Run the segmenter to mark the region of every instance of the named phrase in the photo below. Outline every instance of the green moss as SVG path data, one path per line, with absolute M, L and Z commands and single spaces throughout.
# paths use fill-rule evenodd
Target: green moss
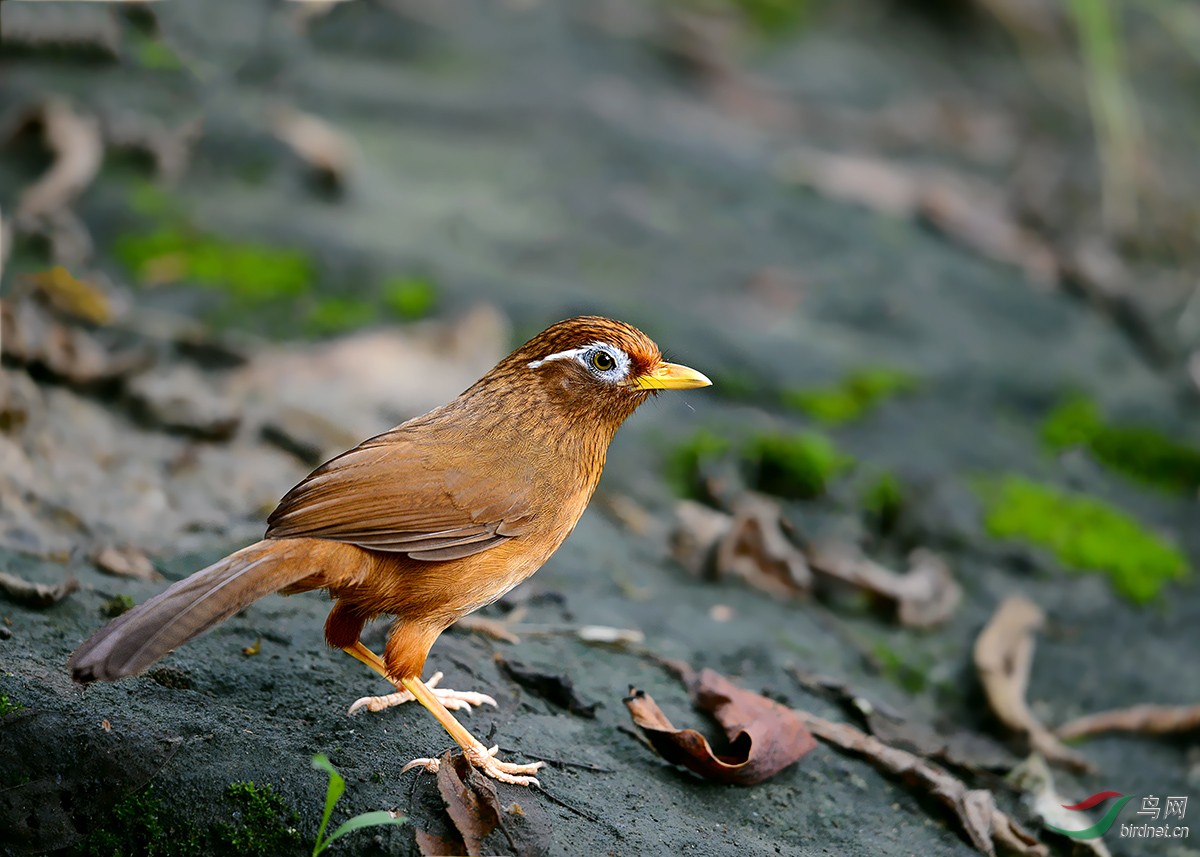
M 312 307 L 308 315 L 306 325 L 309 332 L 317 335 L 340 332 L 364 326 L 376 319 L 378 315 L 375 305 L 368 301 L 359 298 L 343 297 L 329 297 L 321 300 Z
M 132 597 L 126 594 L 121 594 L 112 597 L 103 602 L 100 608 L 101 614 L 108 618 L 115 618 L 132 609 L 135 603 Z
M 280 298 L 295 297 L 304 293 L 314 283 L 315 271 L 311 260 L 305 253 L 260 244 L 234 241 L 170 225 L 149 233 L 118 236 L 114 249 L 119 260 L 144 281 L 182 279 L 225 290 L 242 303 L 257 304 Z
M 900 482 L 895 475 L 889 472 L 884 472 L 868 484 L 862 493 L 862 509 L 878 531 L 885 533 L 893 529 L 900 516 L 904 504 L 903 489 Z
M 436 304 L 437 290 L 433 282 L 423 277 L 393 277 L 382 284 L 382 295 L 384 303 L 397 317 L 406 320 L 416 320 L 427 316 Z
M 1102 464 L 1141 483 L 1167 491 L 1190 494 L 1200 489 L 1200 450 L 1180 444 L 1151 428 L 1140 426 L 1111 426 L 1106 424 L 1096 404 L 1087 398 L 1077 396 L 1066 401 L 1052 412 L 1042 427 L 1042 438 L 1049 447 L 1057 451 L 1075 447 L 1085 448 Z
M 0 717 L 22 710 L 25 706 L 19 702 L 12 700 L 5 694 L 0 694 Z
M 224 846 L 221 853 L 233 853 L 255 857 L 270 857 L 296 849 L 301 843 L 300 835 L 295 826 L 299 816 L 268 786 L 257 786 L 251 782 L 235 782 L 228 787 L 227 796 L 235 805 L 240 823 L 235 825 L 218 824 L 217 828 Z
M 985 507 L 985 524 L 989 534 L 998 538 L 1019 540 L 1050 550 L 1064 566 L 1070 569 L 1107 573 L 1116 591 L 1132 601 L 1142 603 L 1154 598 L 1168 581 L 1182 579 L 1188 572 L 1187 559 L 1174 545 L 1151 532 L 1130 516 L 1094 498 L 1065 492 L 1018 477 L 1008 477 L 977 486 Z
M 191 822 L 179 818 L 169 811 L 151 785 L 127 797 L 114 806 L 104 817 L 104 827 L 93 830 L 71 853 L 93 857 L 123 857 L 134 854 L 150 857 L 199 857 L 207 853 L 203 832 Z
M 917 379 L 910 374 L 897 370 L 882 368 L 865 368 L 849 374 L 838 384 L 832 387 L 786 391 L 781 398 L 784 405 L 804 413 L 815 420 L 830 424 L 841 424 L 861 418 L 868 411 L 887 398 L 915 390 L 918 385 Z
M 815 498 L 823 494 L 831 480 L 853 464 L 854 459 L 839 451 L 831 439 L 820 433 L 804 433 L 792 435 L 764 435 L 754 438 L 748 445 L 743 455 L 750 467 L 755 485 L 759 490 L 782 497 L 801 499 Z
M 103 826 L 92 830 L 72 854 L 100 857 L 126 857 L 134 854 L 149 857 L 201 857 L 212 854 L 234 854 L 261 857 L 303 853 L 302 840 L 294 825 L 299 817 L 268 787 L 245 783 L 234 783 L 228 787 L 222 801 L 207 813 L 220 819 L 204 824 L 179 815 L 166 805 L 152 785 L 123 799 L 105 815 Z
M 160 39 L 146 35 L 135 38 L 133 44 L 135 61 L 144 69 L 152 71 L 175 71 L 183 68 L 183 64 L 174 50 Z
M 702 429 L 671 452 L 666 463 L 666 471 L 668 482 L 679 496 L 696 498 L 702 496 L 703 492 L 702 480 L 704 467 L 730 451 L 732 445 L 727 439 Z
M 932 662 L 929 658 L 920 663 L 910 663 L 886 642 L 878 641 L 872 645 L 871 652 L 878 665 L 884 678 L 911 694 L 916 694 L 925 690 L 928 684 L 928 675 Z

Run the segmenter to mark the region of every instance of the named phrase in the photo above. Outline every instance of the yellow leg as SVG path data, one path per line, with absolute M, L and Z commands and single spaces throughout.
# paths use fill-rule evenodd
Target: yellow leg
M 397 692 L 381 696 L 365 697 L 355 701 L 347 712 L 352 715 L 365 708 L 370 711 L 375 712 L 414 700 L 415 696 L 389 674 L 383 659 L 359 641 L 343 650 L 373 670 L 396 687 Z M 425 684 L 446 707 L 456 710 L 470 711 L 472 706 L 488 704 L 494 707 L 498 704 L 493 698 L 483 693 L 458 691 L 436 687 L 444 675 L 438 671 Z
M 437 719 L 450 736 L 462 749 L 469 762 L 486 774 L 498 780 L 520 785 L 540 785 L 537 779 L 531 775 L 544 766 L 544 762 L 525 764 L 506 763 L 495 758 L 498 747 L 487 748 L 456 720 L 434 691 L 417 677 L 402 678 L 400 684 Z M 439 763 L 437 759 L 417 759 L 405 766 L 404 771 L 418 765 L 432 771 L 437 771 Z
M 382 659 L 358 640 L 351 646 L 342 650 L 367 666 L 391 683 L 396 683 L 389 675 Z

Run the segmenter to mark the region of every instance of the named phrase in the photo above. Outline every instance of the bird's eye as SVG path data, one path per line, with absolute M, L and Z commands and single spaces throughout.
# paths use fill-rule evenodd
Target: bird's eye
M 616 367 L 616 360 L 611 354 L 603 350 L 596 350 L 591 355 L 590 360 L 592 367 L 601 372 L 606 372 L 610 371 Z

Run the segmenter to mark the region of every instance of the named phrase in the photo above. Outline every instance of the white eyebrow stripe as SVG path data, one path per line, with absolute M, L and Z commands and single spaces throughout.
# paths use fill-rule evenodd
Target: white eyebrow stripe
M 590 344 L 576 348 L 552 354 L 540 359 L 532 361 L 528 364 L 528 368 L 535 369 L 551 361 L 566 359 L 573 359 L 602 344 L 600 343 L 590 343 Z

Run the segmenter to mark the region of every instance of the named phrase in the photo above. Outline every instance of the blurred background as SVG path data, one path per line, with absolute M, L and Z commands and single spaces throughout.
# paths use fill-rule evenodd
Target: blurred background
M 431 658 L 452 687 L 500 688 L 501 710 L 476 714 L 534 759 L 585 748 L 604 775 L 555 768 L 548 787 L 574 809 L 523 794 L 541 845 L 497 844 L 517 853 L 685 853 L 974 853 L 959 824 L 906 785 L 826 749 L 753 791 L 707 786 L 668 768 L 631 737 L 621 699 L 630 683 L 650 688 L 679 723 L 692 719 L 686 695 L 645 654 L 716 668 L 743 686 L 815 711 L 838 711 L 810 680 L 820 673 L 913 723 L 986 737 L 1002 760 L 976 763 L 968 778 L 1040 831 L 1035 805 L 1048 780 L 1003 779 L 1026 755 L 1030 741 L 989 708 L 971 646 L 1004 598 L 1025 595 L 1045 613 L 1028 694 L 1035 716 L 1052 727 L 1097 710 L 1196 703 L 1200 608 L 1192 571 L 1200 560 L 1200 104 L 1200 6 L 1186 0 L 393 0 L 113 3 L 5 1 L 0 9 L 0 504 L 0 567 L 46 591 L 0 599 L 0 790 L 0 848 L 108 853 L 160 850 L 186 826 L 200 841 L 240 808 L 228 785 L 250 781 L 284 802 L 266 814 L 311 842 L 325 785 L 307 757 L 325 751 L 346 775 L 357 808 L 422 812 L 399 765 L 444 740 L 417 716 L 345 719 L 344 706 L 367 691 L 370 678 L 320 644 L 325 605 L 316 597 L 263 601 L 139 681 L 79 693 L 62 669 L 68 652 L 102 621 L 260 533 L 278 497 L 324 458 L 453 397 L 515 346 L 561 317 L 597 312 L 641 326 L 671 358 L 709 374 L 714 388 L 655 400 L 617 436 L 594 508 L 544 571 L 486 614 L 515 628 L 598 624 L 637 633 L 638 650 L 599 648 L 570 634 L 520 634 L 520 646 L 476 634 L 446 635 Z M 1092 767 L 1055 767 L 1063 804 L 1102 790 L 1183 795 L 1200 787 L 1200 751 L 1185 738 L 1116 735 L 1078 747 Z M 491 660 L 496 653 L 572 676 L 582 696 L 603 703 L 595 721 L 567 715 L 519 689 Z M 411 829 L 362 836 L 374 853 L 416 853 Z M 1112 853 L 1145 853 L 1146 844 L 1107 836 Z M 261 853 L 297 850 L 285 835 Z

